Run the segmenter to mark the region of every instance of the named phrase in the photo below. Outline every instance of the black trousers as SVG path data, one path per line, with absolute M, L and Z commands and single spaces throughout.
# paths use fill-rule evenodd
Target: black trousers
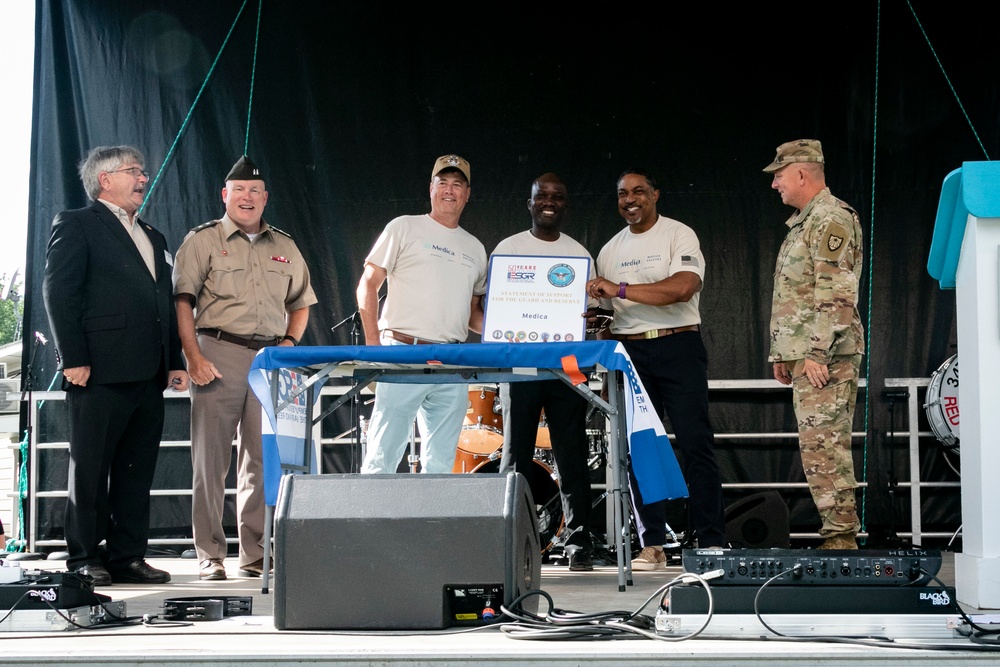
M 559 379 L 517 382 L 501 385 L 500 392 L 504 418 L 504 444 L 499 471 L 504 472 L 512 469 L 530 477 L 528 472 L 533 463 L 540 413 L 544 409 L 550 436 L 552 451 L 559 477 L 559 487 L 565 521 L 566 544 L 580 546 L 589 552 L 592 548 L 590 525 L 592 503 L 588 462 L 589 444 L 586 433 L 587 401 Z
M 714 450 L 714 434 L 709 420 L 708 402 L 707 354 L 699 331 L 690 331 L 654 339 L 622 341 L 660 419 L 668 418 L 675 435 L 675 445 L 681 454 L 681 468 L 688 486 L 690 519 L 701 547 L 725 546 L 724 510 L 720 474 Z M 643 546 L 661 545 L 666 542 L 666 501 L 644 504 L 629 461 L 629 483 L 640 542 Z
M 66 388 L 70 422 L 68 498 L 65 517 L 65 533 L 68 549 L 67 569 L 73 570 L 90 563 L 100 563 L 113 571 L 145 556 L 148 540 L 150 509 L 150 493 L 164 421 L 163 378 L 159 376 L 146 381 Z M 105 539 L 107 551 L 99 551 L 98 546 Z

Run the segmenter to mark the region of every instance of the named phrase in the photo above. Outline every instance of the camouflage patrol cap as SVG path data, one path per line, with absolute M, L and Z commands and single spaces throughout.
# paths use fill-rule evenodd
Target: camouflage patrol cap
M 225 178 L 225 181 L 238 180 L 265 180 L 259 168 L 250 160 L 248 156 L 244 155 L 235 163 Z
M 435 163 L 432 172 L 432 179 L 445 169 L 454 169 L 459 171 L 464 175 L 467 182 L 471 185 L 471 167 L 468 161 L 459 156 L 452 154 L 439 157 Z
M 774 161 L 762 170 L 767 173 L 773 173 L 792 163 L 811 162 L 824 163 L 824 158 L 820 140 L 803 139 L 785 143 L 777 147 Z

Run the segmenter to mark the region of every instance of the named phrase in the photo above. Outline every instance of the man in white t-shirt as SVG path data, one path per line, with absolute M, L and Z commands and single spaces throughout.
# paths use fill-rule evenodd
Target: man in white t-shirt
M 588 458 L 589 448 L 586 432 L 587 401 L 561 380 L 515 382 L 501 385 L 500 392 L 504 418 L 504 442 L 500 471 L 514 470 L 523 474 L 530 481 L 540 468 L 533 463 L 541 410 L 544 409 L 559 480 L 559 490 L 565 519 L 564 546 L 570 570 L 592 570 L 593 544 L 590 533 L 591 501 Z M 493 255 L 585 257 L 590 260 L 590 278 L 596 276 L 593 259 L 585 247 L 561 231 L 569 206 L 566 187 L 556 174 L 548 173 L 537 178 L 533 183 L 528 206 L 532 221 L 532 228 L 500 241 Z
M 480 333 L 483 319 L 482 296 L 486 292 L 487 257 L 481 242 L 459 225 L 460 217 L 471 194 L 471 166 L 458 155 L 444 155 L 434 163 L 430 188 L 431 213 L 422 215 L 398 217 L 388 223 L 366 259 L 364 272 L 357 289 L 359 311 L 367 345 L 415 345 L 465 342 L 470 330 Z M 451 473 L 468 401 L 468 386 L 460 383 L 406 384 L 379 382 L 368 432 L 368 446 L 361 473 L 394 473 L 403 456 L 413 422 L 416 417 L 422 441 L 420 461 L 422 473 Z M 378 291 L 387 280 L 388 291 L 380 317 L 378 310 Z
M 714 451 L 714 436 L 708 414 L 707 354 L 700 334 L 699 296 L 704 275 L 704 258 L 695 232 L 686 225 L 657 213 L 656 206 L 660 193 L 652 176 L 640 169 L 625 170 L 618 182 L 618 208 L 628 225 L 605 245 L 597 259 L 598 278 L 588 283 L 588 293 L 615 311 L 610 336 L 622 342 L 660 418 L 668 417 L 681 453 L 684 476 L 689 488 L 689 514 L 700 548 L 725 546 L 724 511 L 722 501 L 721 478 Z M 658 570 L 667 567 L 662 545 L 666 542 L 666 501 L 644 504 L 629 461 L 630 487 L 636 524 L 643 550 L 632 563 L 633 570 Z

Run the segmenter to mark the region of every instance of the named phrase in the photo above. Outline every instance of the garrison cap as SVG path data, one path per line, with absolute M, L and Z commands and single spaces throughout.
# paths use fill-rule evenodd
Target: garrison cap
M 232 167 L 224 181 L 237 180 L 265 180 L 259 168 L 250 160 L 248 156 L 244 155 Z
M 471 185 L 471 167 L 468 161 L 459 156 L 452 154 L 439 157 L 435 163 L 432 172 L 432 180 L 442 171 L 446 169 L 456 169 L 462 173 L 465 177 L 467 182 Z
M 792 163 L 810 162 L 825 163 L 820 140 L 802 139 L 785 143 L 777 147 L 774 161 L 762 170 L 767 173 L 773 173 Z

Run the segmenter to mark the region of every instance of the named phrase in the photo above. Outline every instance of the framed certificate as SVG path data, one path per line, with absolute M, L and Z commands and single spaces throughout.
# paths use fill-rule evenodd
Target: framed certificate
M 582 315 L 587 309 L 586 283 L 590 274 L 590 259 L 586 257 L 492 255 L 490 259 L 482 342 L 532 343 L 581 341 L 585 339 L 586 320 Z

